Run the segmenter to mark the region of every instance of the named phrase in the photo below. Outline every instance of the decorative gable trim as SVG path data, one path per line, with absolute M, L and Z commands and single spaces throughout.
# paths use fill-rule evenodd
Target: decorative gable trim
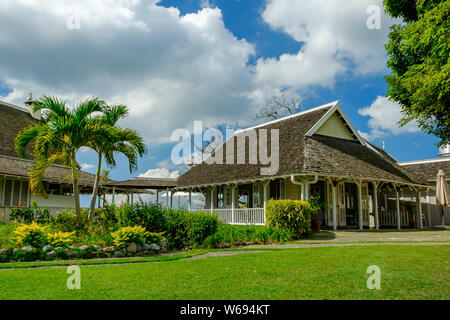
M 319 130 L 335 112 L 338 112 L 350 130 L 351 132 L 356 138 L 363 146 L 367 146 L 365 141 L 360 135 L 348 118 L 340 106 L 338 100 L 331 109 L 305 134 L 310 137 L 317 133 Z

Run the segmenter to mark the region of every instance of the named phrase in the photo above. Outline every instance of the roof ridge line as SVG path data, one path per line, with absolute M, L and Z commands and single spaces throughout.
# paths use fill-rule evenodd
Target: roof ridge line
M 339 102 L 339 100 L 338 100 L 328 103 L 312 108 L 287 116 L 267 122 L 257 125 L 243 129 L 236 130 L 235 133 L 241 133 L 250 130 L 276 123 L 300 116 L 312 112 L 320 110 L 325 108 L 334 106 L 335 104 Z
M 450 157 L 446 158 L 437 158 L 431 159 L 417 160 L 401 162 L 398 162 L 399 165 L 410 165 L 417 164 L 432 163 L 437 162 L 450 161 Z

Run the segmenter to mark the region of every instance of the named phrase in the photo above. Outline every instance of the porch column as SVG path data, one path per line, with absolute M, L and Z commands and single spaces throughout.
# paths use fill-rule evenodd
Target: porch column
M 431 227 L 432 225 L 431 217 L 431 213 L 430 196 L 430 192 L 428 188 L 427 191 L 427 209 L 428 223 L 428 227 Z
M 377 230 L 379 230 L 379 220 L 378 201 L 378 184 L 377 182 L 373 182 L 373 194 L 374 210 L 375 228 Z
M 399 191 L 396 185 L 394 189 L 395 189 L 396 201 L 396 210 L 397 228 L 399 230 L 401 230 L 401 224 L 400 207 L 400 202 Z
M 267 195 L 267 188 L 270 183 L 270 180 L 269 180 L 265 182 L 263 182 L 263 189 L 264 211 L 264 222 L 266 225 L 266 211 Z
M 210 194 L 210 210 L 211 214 L 213 214 L 214 206 L 214 187 L 211 187 Z
M 335 184 L 332 182 L 331 181 L 332 189 L 332 208 L 333 226 L 333 230 L 337 231 L 337 203 L 336 188 Z
M 306 200 L 306 188 L 305 183 L 301 183 L 300 185 L 301 193 L 301 199 L 302 201 Z
M 419 229 L 423 229 L 422 209 L 421 202 L 421 192 L 417 190 L 416 197 L 417 212 L 418 218 Z
M 134 193 L 131 193 L 131 205 L 134 205 Z
M 156 192 L 156 205 L 160 204 L 159 203 L 159 189 L 157 189 Z
M 356 183 L 357 187 L 358 208 L 358 214 L 359 230 L 363 231 L 363 222 L 362 203 L 362 188 L 361 183 L 360 181 Z
M 170 194 L 170 209 L 174 208 L 173 207 L 173 196 L 175 192 L 171 191 Z
M 169 206 L 169 188 L 166 188 L 166 207 L 168 210 Z
M 231 202 L 232 220 L 232 224 L 236 223 L 235 222 L 235 206 L 236 190 L 236 184 L 233 184 L 232 187 L 232 192 L 231 190 L 232 196 Z
M 188 211 L 191 212 L 192 210 L 192 191 L 190 188 L 189 193 L 189 198 Z

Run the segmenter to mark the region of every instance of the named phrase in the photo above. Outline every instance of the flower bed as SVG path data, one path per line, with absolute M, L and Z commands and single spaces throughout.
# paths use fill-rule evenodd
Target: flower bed
M 158 205 L 140 203 L 133 206 L 109 207 L 96 210 L 95 217 L 87 219 L 87 211 L 83 211 L 81 217 L 77 217 L 72 211 L 59 212 L 55 217 L 50 217 L 43 222 L 42 214 L 34 214 L 33 212 L 46 212 L 35 206 L 31 209 L 18 207 L 9 225 L 0 225 L 0 262 L 90 258 L 110 257 L 143 256 L 166 252 L 173 249 L 181 249 L 201 247 L 205 239 L 216 232 L 218 221 L 216 217 L 203 213 L 190 213 L 180 210 L 168 210 Z

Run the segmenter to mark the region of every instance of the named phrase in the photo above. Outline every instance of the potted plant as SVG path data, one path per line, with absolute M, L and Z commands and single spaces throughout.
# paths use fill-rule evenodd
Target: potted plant
M 313 212 L 311 218 L 311 227 L 313 231 L 320 231 L 321 223 L 322 222 L 317 219 L 322 208 L 324 208 L 324 203 L 317 197 L 311 197 L 310 202 L 311 208 L 312 206 Z
M 414 204 L 409 203 L 405 203 L 404 206 L 408 213 L 410 213 L 411 217 L 409 224 L 410 229 L 417 229 L 418 225 L 418 222 L 416 218 L 416 212 Z

